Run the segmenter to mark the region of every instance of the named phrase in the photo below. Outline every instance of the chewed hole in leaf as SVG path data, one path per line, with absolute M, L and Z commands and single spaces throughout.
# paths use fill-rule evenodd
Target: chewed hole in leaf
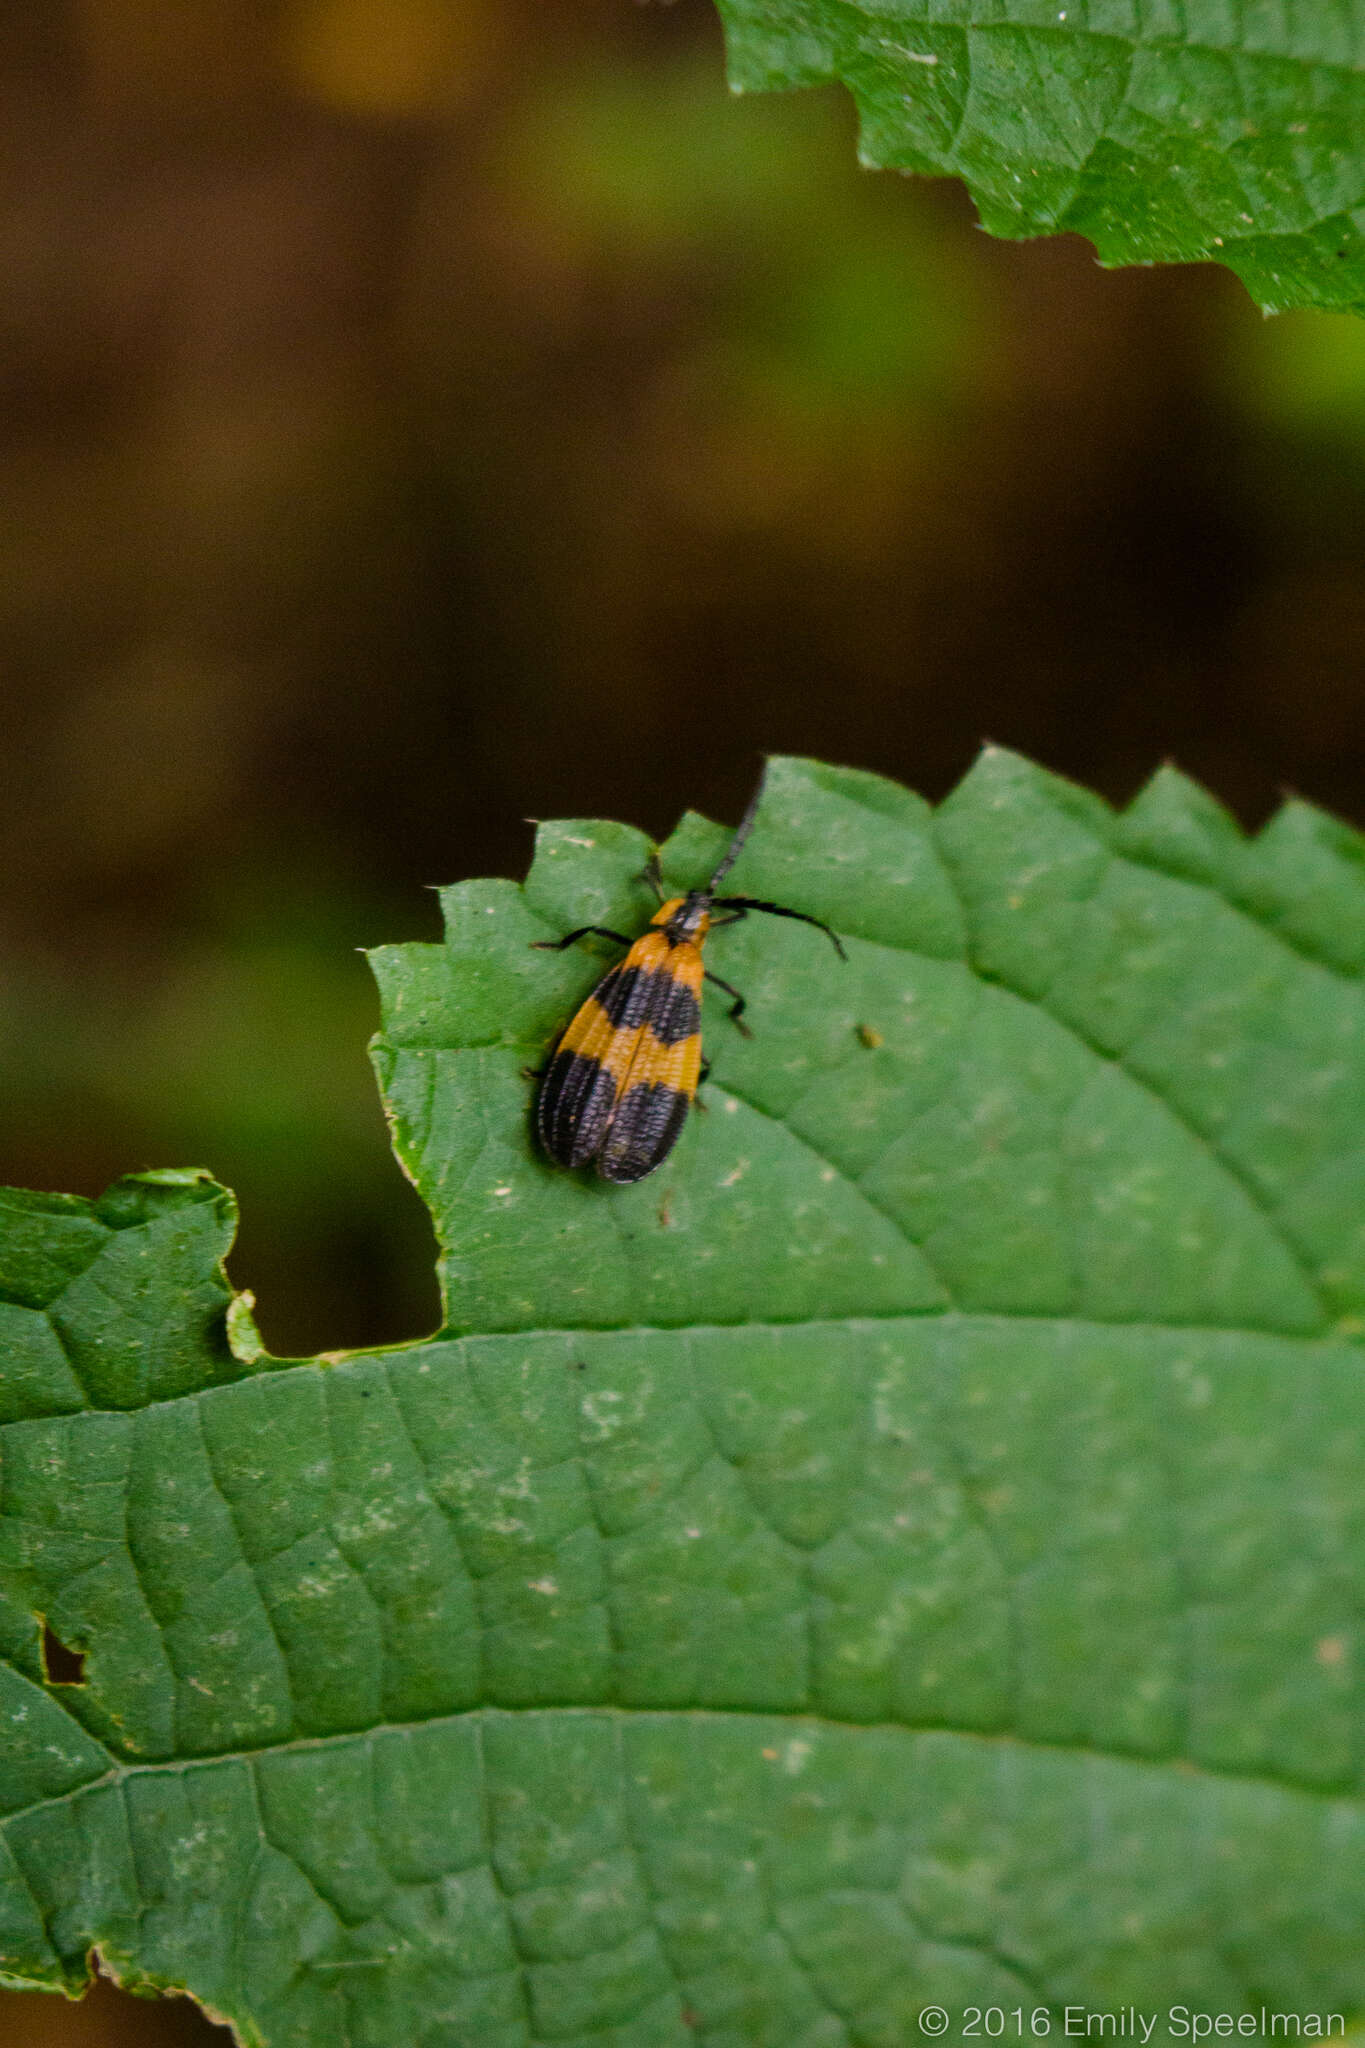
M 88 1989 L 76 2003 L 54 1998 L 49 1993 L 7 1994 L 5 2004 L 6 2024 L 3 2037 L 8 2048 L 229 2048 L 233 2038 L 229 2028 L 214 2023 L 192 1999 L 169 1986 L 160 1996 L 152 1986 L 137 1994 L 117 1986 L 98 1966 Z
M 44 1676 L 49 1685 L 80 1686 L 84 1684 L 85 1654 L 65 1644 L 46 1620 L 42 1620 L 41 1653 Z

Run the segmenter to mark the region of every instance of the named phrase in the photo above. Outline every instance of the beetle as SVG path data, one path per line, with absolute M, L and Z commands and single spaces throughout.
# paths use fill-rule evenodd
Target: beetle
M 706 979 L 733 998 L 728 1015 L 746 1037 L 745 1000 L 734 987 L 704 967 L 703 948 L 709 931 L 757 912 L 799 920 L 824 931 L 842 961 L 848 958 L 838 935 L 821 919 L 770 901 L 718 893 L 752 829 L 764 786 L 761 779 L 725 854 L 705 887 L 663 900 L 645 932 L 633 941 L 605 927 L 585 925 L 556 940 L 531 942 L 542 949 L 562 950 L 592 933 L 628 947 L 627 955 L 601 979 L 561 1034 L 541 1075 L 534 1120 L 541 1147 L 552 1162 L 570 1169 L 593 1165 L 601 1179 L 621 1185 L 639 1181 L 660 1166 L 677 1140 L 703 1075 L 700 996 Z M 645 875 L 660 898 L 664 899 L 657 854 L 649 862 Z

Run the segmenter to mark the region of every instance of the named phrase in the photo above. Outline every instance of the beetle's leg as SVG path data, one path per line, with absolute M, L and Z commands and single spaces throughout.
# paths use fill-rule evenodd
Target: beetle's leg
M 827 923 L 806 913 L 768 901 L 743 897 L 715 898 L 716 907 L 733 908 L 742 911 L 756 911 L 780 916 L 805 922 L 823 931 L 830 940 L 842 961 L 848 958 L 840 939 Z
M 733 999 L 728 1015 L 742 1034 L 747 1037 L 753 1036 L 749 1027 L 742 1022 L 743 1013 L 747 1007 L 746 1000 L 731 984 L 705 969 L 705 979 L 713 983 Z
M 632 942 L 623 935 L 610 929 L 593 925 L 586 925 L 570 932 L 558 940 L 529 942 L 534 949 L 562 950 L 588 935 L 597 935 L 605 937 L 625 946 L 629 946 Z

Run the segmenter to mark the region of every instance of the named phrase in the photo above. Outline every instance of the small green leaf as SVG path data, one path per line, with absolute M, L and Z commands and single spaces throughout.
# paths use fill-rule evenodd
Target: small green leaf
M 1365 311 L 1365 75 L 1365 20 L 1354 6 L 1327 8 L 1296 0 L 1272 10 L 1228 8 L 1219 1 L 1024 0 L 913 7 L 896 0 L 719 0 L 736 90 L 781 90 L 840 78 L 858 103 L 863 161 L 873 166 L 963 177 L 990 232 L 1018 238 L 1073 229 L 1091 239 L 1105 264 L 1216 259 L 1231 266 L 1262 306 Z
M 0 1982 L 79 1989 L 92 1947 L 134 1988 L 185 1988 L 253 2044 L 425 2048 L 904 2048 L 928 2006 L 1045 2013 L 1060 2037 L 1065 2010 L 1365 2011 L 1365 1807 L 1359 1706 L 1365 1481 L 1365 842 L 1301 803 L 1249 840 L 1205 794 L 1167 770 L 1124 812 L 994 750 L 937 812 L 886 781 L 778 760 L 732 884 L 835 923 L 848 965 L 809 926 L 758 917 L 714 933 L 708 957 L 749 996 L 750 1040 L 706 997 L 707 1103 L 657 1175 L 623 1190 L 551 1169 L 531 1143 L 531 1069 L 613 953 L 607 941 L 542 952 L 534 943 L 591 920 L 632 934 L 650 913 L 641 835 L 593 822 L 544 827 L 531 877 L 445 890 L 446 945 L 384 948 L 378 1065 L 400 1157 L 429 1201 L 441 1245 L 445 1327 L 427 1343 L 305 1362 L 271 1360 L 221 1271 L 232 1201 L 199 1172 L 131 1176 L 100 1201 L 6 1195 L 0 1257 Z M 693 816 L 660 851 L 675 886 L 705 878 L 727 834 Z M 79 1684 L 47 1679 L 42 1627 L 84 1658 Z

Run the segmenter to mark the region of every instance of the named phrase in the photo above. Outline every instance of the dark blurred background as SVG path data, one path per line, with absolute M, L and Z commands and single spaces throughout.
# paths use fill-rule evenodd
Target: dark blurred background
M 961 189 L 857 171 L 852 110 L 841 92 L 733 101 L 709 0 L 28 0 L 0 16 L 0 657 L 5 713 L 0 822 L 0 1181 L 92 1193 L 130 1167 L 206 1163 L 239 1190 L 245 1216 L 232 1276 L 256 1291 L 265 1339 L 282 1353 L 414 1337 L 435 1322 L 431 1240 L 420 1205 L 390 1162 L 363 1048 L 378 1011 L 358 946 L 437 933 L 430 883 L 526 866 L 530 815 L 608 813 L 663 833 L 686 804 L 736 818 L 763 750 L 801 751 L 894 774 L 940 797 L 990 736 L 1122 800 L 1172 757 L 1255 826 L 1289 787 L 1365 824 L 1365 324 L 1308 314 L 1265 323 L 1234 279 L 1214 268 L 1103 273 L 1076 239 L 1017 246 L 988 241 Z M 0 2000 L 3 2043 L 184 2039 L 192 2016 L 99 1992 L 86 2006 Z

